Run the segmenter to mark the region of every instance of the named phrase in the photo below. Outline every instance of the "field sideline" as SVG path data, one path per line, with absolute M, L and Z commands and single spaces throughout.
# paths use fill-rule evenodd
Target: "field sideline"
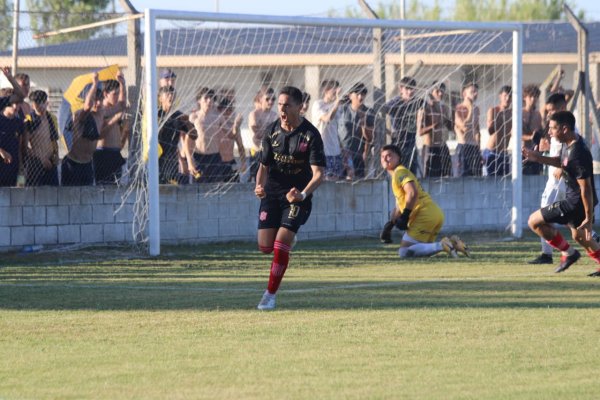
M 382 245 L 375 239 L 301 242 L 295 249 L 278 297 L 278 310 L 268 313 L 255 310 L 267 280 L 270 257 L 260 254 L 251 243 L 163 248 L 163 256 L 154 259 L 133 257 L 120 249 L 111 248 L 22 255 L 3 255 L 0 270 L 0 399 L 273 399 L 277 398 L 370 399 L 502 399 L 597 398 L 600 320 L 600 279 L 585 276 L 596 268 L 587 256 L 562 275 L 553 274 L 554 266 L 530 266 L 525 263 L 539 252 L 539 242 L 532 235 L 518 241 L 499 241 L 482 235 L 467 237 L 475 257 L 455 260 L 442 255 L 427 259 L 400 261 L 393 245 Z

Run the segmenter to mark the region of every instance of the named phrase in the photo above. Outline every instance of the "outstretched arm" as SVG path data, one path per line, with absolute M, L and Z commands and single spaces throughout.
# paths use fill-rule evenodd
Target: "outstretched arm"
M 24 100 L 25 96 L 18 82 L 14 78 L 11 72 L 11 68 L 7 66 L 2 67 L 2 71 L 7 79 L 11 84 L 13 88 L 13 93 L 10 98 L 11 103 L 19 103 Z

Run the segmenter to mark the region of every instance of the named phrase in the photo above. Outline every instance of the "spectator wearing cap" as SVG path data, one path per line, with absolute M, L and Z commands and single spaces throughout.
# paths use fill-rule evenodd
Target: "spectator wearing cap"
M 399 83 L 399 95 L 392 99 L 383 106 L 383 111 L 388 114 L 392 126 L 391 143 L 397 146 L 400 150 L 400 164 L 409 169 L 412 173 L 416 175 L 419 168 L 416 144 L 417 127 L 422 124 L 424 104 L 422 99 L 415 97 L 417 83 L 414 78 L 406 76 L 401 79 Z
M 456 155 L 458 159 L 457 176 L 482 176 L 482 171 L 483 161 L 480 149 L 480 108 L 475 104 L 478 94 L 478 85 L 473 82 L 466 82 L 462 88 L 462 95 L 463 101 L 456 106 L 455 111 L 454 127 L 458 142 L 456 150 Z
M 177 76 L 170 68 L 166 68 L 161 71 L 160 75 L 159 84 L 159 88 L 162 87 L 175 87 L 176 80 Z
M 19 84 L 12 75 L 9 67 L 3 67 L 2 72 L 14 88 L 10 89 L 2 89 L 0 92 L 0 186 L 16 186 L 17 182 L 17 178 L 22 160 L 21 153 L 24 130 L 24 125 L 23 120 L 17 117 L 17 110 L 18 104 L 22 102 L 24 97 Z
M 341 101 L 343 105 L 339 108 L 338 133 L 341 139 L 343 151 L 343 157 L 347 172 L 347 178 L 365 178 L 365 152 L 372 141 L 373 135 L 374 115 L 371 109 L 367 107 L 364 103 L 368 91 L 366 87 L 361 81 L 352 86 L 347 95 Z

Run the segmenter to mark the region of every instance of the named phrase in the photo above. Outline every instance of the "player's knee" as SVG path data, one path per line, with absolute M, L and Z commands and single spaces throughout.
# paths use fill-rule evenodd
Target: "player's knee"
M 530 229 L 534 230 L 538 228 L 540 224 L 539 225 L 539 220 L 540 219 L 536 218 L 536 213 L 534 213 L 530 215 L 528 219 L 528 225 L 530 228 Z
M 258 247 L 261 252 L 265 254 L 269 254 L 273 252 L 273 246 L 263 246 L 259 245 Z
M 400 258 L 409 258 L 414 256 L 414 254 L 410 249 L 409 247 L 400 247 L 398 251 L 398 254 Z

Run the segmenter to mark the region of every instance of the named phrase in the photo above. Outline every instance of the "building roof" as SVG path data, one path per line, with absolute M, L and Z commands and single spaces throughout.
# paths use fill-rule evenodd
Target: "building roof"
M 372 30 L 363 28 L 345 28 L 279 27 L 275 26 L 257 27 L 251 27 L 187 29 L 170 29 L 157 31 L 157 54 L 162 56 L 249 55 L 282 54 L 367 54 L 372 52 Z M 495 53 L 510 53 L 512 34 L 508 32 L 501 33 L 478 32 L 467 34 L 452 34 L 435 37 L 421 37 L 406 41 L 406 53 L 452 53 L 459 40 L 464 48 L 469 48 L 472 52 Z M 523 53 L 577 53 L 577 34 L 569 22 L 524 23 Z M 102 38 L 21 49 L 19 56 L 44 57 L 71 56 L 75 57 L 98 56 L 127 56 L 126 36 L 121 36 Z M 590 52 L 600 52 L 600 21 L 584 25 L 588 28 Z M 391 53 L 400 51 L 399 31 L 385 30 L 384 35 L 384 48 Z M 408 36 L 432 32 L 420 30 L 404 32 Z M 1 52 L 0 56 L 9 56 L 10 52 Z

